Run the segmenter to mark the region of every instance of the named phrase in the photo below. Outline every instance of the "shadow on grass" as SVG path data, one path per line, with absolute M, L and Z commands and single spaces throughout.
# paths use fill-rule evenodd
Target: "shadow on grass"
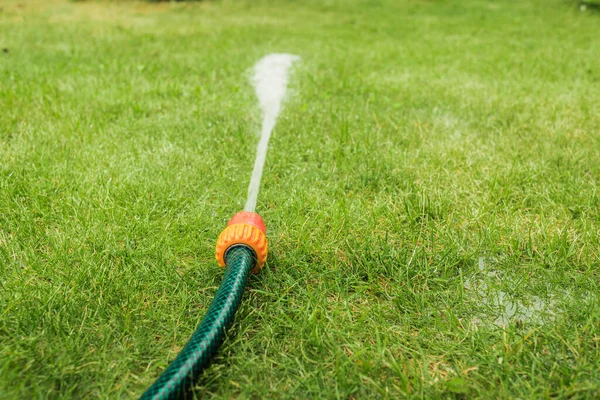
M 592 12 L 597 14 L 600 13 L 600 0 L 578 0 L 577 5 L 580 11 L 583 12 Z

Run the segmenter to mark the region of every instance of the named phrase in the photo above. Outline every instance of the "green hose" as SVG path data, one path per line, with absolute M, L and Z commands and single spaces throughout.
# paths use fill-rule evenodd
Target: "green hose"
M 235 245 L 228 249 L 225 254 L 226 268 L 223 280 L 205 316 L 188 342 L 176 358 L 148 390 L 139 399 L 174 399 L 184 397 L 191 385 L 207 366 L 224 340 L 226 330 L 233 321 L 241 300 L 249 274 L 256 263 L 256 256 L 252 249 L 244 245 Z

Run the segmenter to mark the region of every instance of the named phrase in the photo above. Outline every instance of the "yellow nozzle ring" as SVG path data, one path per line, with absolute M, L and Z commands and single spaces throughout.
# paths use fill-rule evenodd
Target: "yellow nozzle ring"
M 239 223 L 228 226 L 219 236 L 216 247 L 216 259 L 219 265 L 225 267 L 225 253 L 229 247 L 238 244 L 246 245 L 253 249 L 257 258 L 257 263 L 252 272 L 258 272 L 263 267 L 267 257 L 268 249 L 268 244 L 265 233 L 255 226 L 245 223 Z

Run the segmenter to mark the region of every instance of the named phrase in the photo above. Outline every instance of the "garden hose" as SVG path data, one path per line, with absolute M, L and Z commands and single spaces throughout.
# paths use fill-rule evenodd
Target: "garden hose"
M 141 399 L 175 399 L 184 397 L 193 383 L 208 365 L 222 343 L 227 329 L 232 322 L 239 306 L 248 277 L 251 271 L 257 272 L 265 263 L 267 255 L 266 229 L 261 217 L 256 213 L 238 212 L 229 222 L 227 227 L 218 238 L 216 250 L 216 258 L 220 266 L 226 267 L 223 280 L 206 314 L 188 342 L 176 358 L 147 391 L 142 395 Z

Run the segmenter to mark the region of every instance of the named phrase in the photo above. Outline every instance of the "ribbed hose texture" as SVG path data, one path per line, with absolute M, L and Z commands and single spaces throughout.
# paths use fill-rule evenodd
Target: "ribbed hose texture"
M 140 399 L 177 399 L 185 397 L 191 385 L 207 366 L 224 340 L 226 330 L 233 321 L 241 300 L 249 274 L 256 262 L 255 253 L 247 246 L 234 246 L 228 250 L 225 257 L 226 261 L 226 268 L 223 280 L 205 316 L 188 342 L 176 358 L 149 389 L 142 395 Z

